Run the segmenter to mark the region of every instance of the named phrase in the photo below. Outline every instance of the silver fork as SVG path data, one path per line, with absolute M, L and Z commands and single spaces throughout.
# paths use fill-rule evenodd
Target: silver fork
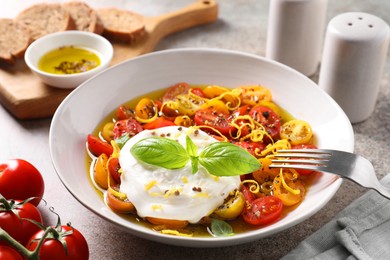
M 390 200 L 390 188 L 384 187 L 377 179 L 374 168 L 370 161 L 359 155 L 343 151 L 323 149 L 301 149 L 299 150 L 278 150 L 274 157 L 270 166 L 272 168 L 281 168 L 304 169 L 332 173 L 348 179 L 364 187 L 376 190 L 379 193 Z

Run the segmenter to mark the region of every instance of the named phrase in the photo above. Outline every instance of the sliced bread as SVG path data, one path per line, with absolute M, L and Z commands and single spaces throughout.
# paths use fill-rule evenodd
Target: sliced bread
M 114 41 L 118 41 L 130 43 L 133 43 L 141 38 L 145 33 L 145 29 L 144 20 L 142 16 L 136 13 L 132 12 L 128 10 L 124 10 L 115 8 L 102 8 L 96 10 L 104 28 L 103 35 L 109 39 Z
M 52 4 L 42 3 L 33 5 L 19 13 L 15 19 L 16 21 L 20 23 L 24 26 L 30 30 L 32 39 L 35 40 L 47 34 L 56 32 L 61 31 L 70 30 L 75 28 L 74 22 L 69 13 L 66 9 L 59 4 Z
M 71 1 L 73 2 L 68 2 L 63 4 L 63 6 L 69 13 L 75 24 L 77 30 L 91 32 L 98 34 L 103 34 L 103 26 L 95 10 L 90 7 L 90 6 L 83 2 L 75 1 Z
M 11 19 L 0 19 L 0 61 L 10 64 L 14 64 L 14 58 L 22 57 L 30 42 L 30 35 L 27 29 L 22 26 L 18 23 Z

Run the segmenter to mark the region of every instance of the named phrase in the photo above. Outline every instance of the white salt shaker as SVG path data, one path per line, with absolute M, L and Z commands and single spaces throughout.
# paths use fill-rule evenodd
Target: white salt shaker
M 313 75 L 317 70 L 320 61 L 323 38 L 325 31 L 327 4 L 327 0 L 271 0 L 270 3 L 268 25 L 267 32 L 266 53 L 266 57 L 285 64 L 299 71 L 307 76 Z
M 335 17 L 329 22 L 326 34 L 318 85 L 328 93 L 340 106 L 345 112 L 352 124 L 366 120 L 372 113 L 375 107 L 380 85 L 380 81 L 384 65 L 389 44 L 390 34 L 389 26 L 382 19 L 370 14 L 359 12 L 351 12 L 341 14 Z

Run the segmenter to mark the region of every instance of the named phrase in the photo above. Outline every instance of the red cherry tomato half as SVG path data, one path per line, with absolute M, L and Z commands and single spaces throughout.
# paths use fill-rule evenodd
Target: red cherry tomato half
M 191 91 L 191 93 L 201 97 L 204 98 L 206 98 L 206 96 L 202 89 L 200 88 L 193 88 Z
M 37 206 L 41 200 L 44 193 L 44 181 L 42 176 L 38 169 L 30 163 L 22 159 L 12 159 L 0 164 L 0 193 L 7 199 L 21 200 L 25 200 L 32 197 L 36 197 L 31 201 L 29 202 L 36 206 Z
M 273 196 L 265 196 L 256 199 L 246 205 L 243 210 L 242 215 L 244 221 L 252 225 L 263 225 L 268 224 L 278 219 L 282 213 L 283 205 L 282 201 L 278 198 Z
M 140 123 L 138 123 L 135 119 L 131 118 L 123 120 L 121 120 L 116 122 L 113 129 L 114 137 L 115 140 L 125 134 L 129 134 L 130 138 L 143 130 L 143 128 Z
M 168 101 L 173 100 L 177 95 L 184 94 L 188 94 L 190 87 L 191 86 L 187 83 L 183 82 L 179 83 L 178 83 L 168 88 L 164 95 L 162 99 L 164 103 Z
M 252 108 L 248 105 L 243 105 L 232 112 L 232 115 L 234 118 L 240 116 L 247 115 L 248 113 L 251 109 Z
M 240 116 L 247 115 L 249 112 L 251 108 L 249 105 L 245 105 L 238 108 L 232 112 L 232 119 L 234 119 Z M 250 132 L 251 130 L 249 126 L 242 127 L 243 123 L 247 122 L 245 121 L 247 120 L 242 120 L 238 119 L 234 121 L 237 125 L 241 127 L 240 132 L 240 137 L 248 136 L 246 135 L 250 134 Z
M 88 260 L 89 256 L 89 251 L 87 242 L 82 234 L 76 229 L 72 227 L 66 226 L 61 226 L 63 232 L 69 231 L 73 229 L 73 233 L 63 236 L 63 240 L 66 242 L 67 248 L 67 255 L 64 247 L 60 241 L 52 238 L 46 238 L 41 247 L 39 251 L 39 260 L 50 260 L 54 259 L 59 260 Z M 40 230 L 32 236 L 27 245 L 27 249 L 33 251 L 37 246 L 39 241 L 42 237 L 44 231 Z
M 229 114 L 219 113 L 215 111 L 211 108 L 207 108 L 205 109 L 201 109 L 196 112 L 194 116 L 195 123 L 199 126 L 209 126 L 217 130 L 224 135 L 227 136 L 234 131 L 236 131 L 234 127 L 230 125 L 231 119 Z M 207 132 L 210 132 L 210 130 L 206 128 L 205 129 L 201 129 Z
M 38 226 L 27 220 L 25 220 L 22 218 L 30 219 L 39 223 L 43 224 L 42 216 L 39 211 L 35 206 L 30 203 L 22 203 L 18 200 L 16 200 L 13 209 L 18 215 L 18 216 L 11 210 L 4 210 L 4 203 L 0 203 L 0 208 L 3 208 L 0 212 L 0 228 L 4 229 L 8 234 L 23 245 L 26 245 L 32 235 L 39 231 L 40 229 Z M 1 240 L 0 244 L 4 244 Z M 7 202 L 11 203 L 10 201 Z
M 256 157 L 256 151 L 258 154 L 267 146 L 263 143 L 255 142 L 249 142 L 241 141 L 239 142 L 233 142 L 233 144 L 237 145 L 245 149 L 254 156 Z
M 145 129 L 152 130 L 150 129 L 155 129 L 168 126 L 175 126 L 175 124 L 171 121 L 162 117 L 160 117 L 155 120 L 149 123 L 147 123 L 142 127 Z
M 129 134 L 130 137 L 132 137 L 142 131 L 143 129 L 140 123 L 138 123 L 134 118 L 130 118 L 128 119 L 122 120 L 115 123 L 113 131 L 114 133 L 114 137 L 115 139 L 120 137 L 125 134 Z
M 249 112 L 249 116 L 250 116 L 264 127 L 268 133 L 272 138 L 272 139 L 276 139 L 279 136 L 281 125 L 279 116 L 272 110 L 270 108 L 263 106 L 254 106 Z
M 23 257 L 13 248 L 8 246 L 0 245 L 0 260 L 23 260 Z
M 96 156 L 99 156 L 104 153 L 105 154 L 108 156 L 110 156 L 111 155 L 113 151 L 113 147 L 109 143 L 102 140 L 90 134 L 89 134 L 87 139 L 89 151 Z
M 119 162 L 119 158 L 113 157 L 108 160 L 108 169 L 112 178 L 114 179 L 115 183 L 120 184 L 121 182 L 120 178 L 121 174 L 119 173 L 120 167 Z
M 250 190 L 246 185 L 242 185 L 241 188 L 241 192 L 243 193 L 245 200 L 249 203 L 251 203 L 254 199 L 255 201 L 256 197 Z
M 117 111 L 117 115 L 116 118 L 118 121 L 121 120 L 132 118 L 134 118 L 135 117 L 134 110 L 132 110 L 127 107 L 123 105 L 119 107 Z
M 299 145 L 295 145 L 291 146 L 291 149 L 317 149 L 317 146 L 310 144 L 297 144 Z M 313 173 L 314 172 L 313 170 L 301 169 L 296 169 L 297 172 L 301 175 L 308 175 Z

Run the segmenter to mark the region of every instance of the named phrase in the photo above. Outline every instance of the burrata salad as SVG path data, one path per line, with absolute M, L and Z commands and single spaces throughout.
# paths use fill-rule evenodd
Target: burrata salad
M 263 86 L 241 86 L 231 89 L 215 85 L 197 86 L 182 82 L 161 90 L 135 99 L 121 105 L 97 127 L 95 132 L 88 135 L 86 144 L 91 181 L 110 209 L 154 230 L 168 235 L 187 236 L 229 236 L 255 228 L 261 228 L 277 221 L 304 200 L 312 171 L 283 168 L 270 168 L 271 160 L 277 150 L 298 148 L 303 149 L 317 148 L 313 143 L 313 132 L 309 122 L 295 118 L 272 101 L 271 91 Z

